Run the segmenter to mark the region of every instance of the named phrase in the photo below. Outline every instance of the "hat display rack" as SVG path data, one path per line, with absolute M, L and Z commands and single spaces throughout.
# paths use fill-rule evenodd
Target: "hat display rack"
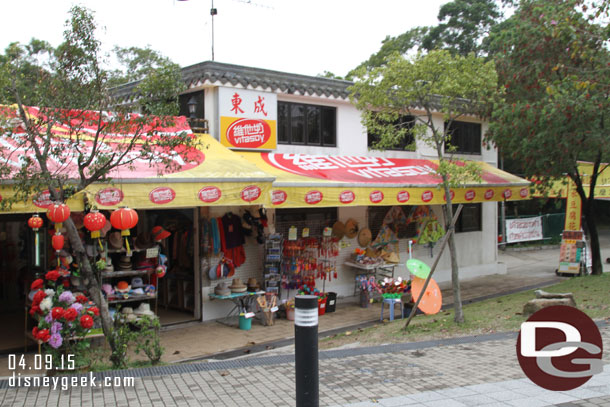
M 166 270 L 166 261 L 159 260 L 163 257 L 158 249 L 163 240 L 172 234 L 159 225 L 149 229 L 144 227 L 148 219 L 145 214 L 142 223 L 135 209 L 121 208 L 105 216 L 100 212 L 92 210 L 85 218 L 85 225 L 91 233 L 91 238 L 98 241 L 93 247 L 101 246 L 102 250 L 101 255 L 105 262 L 105 266 L 101 271 L 103 290 L 110 305 L 114 308 L 119 308 L 124 321 L 133 322 L 144 316 L 152 317 L 156 316 L 158 305 L 158 286 Z M 88 215 L 93 228 L 87 227 Z M 155 300 L 154 307 L 150 300 Z

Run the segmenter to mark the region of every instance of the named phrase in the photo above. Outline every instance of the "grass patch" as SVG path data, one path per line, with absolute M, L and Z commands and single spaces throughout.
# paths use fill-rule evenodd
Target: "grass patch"
M 436 315 L 418 315 L 412 320 L 407 332 L 402 330 L 406 321 L 400 319 L 351 332 L 350 331 L 320 340 L 320 348 L 328 349 L 357 342 L 361 345 L 373 345 L 411 341 L 415 341 L 500 332 L 517 331 L 526 318 L 522 314 L 524 304 L 531 299 L 535 298 L 534 289 L 525 292 L 507 295 L 463 306 L 465 321 L 462 325 L 453 322 L 454 313 L 453 309 L 442 310 Z M 610 290 L 610 272 L 599 276 L 574 277 L 543 289 L 546 291 L 558 293 L 565 292 L 573 293 L 578 308 L 594 319 L 609 318 L 610 314 L 609 294 Z

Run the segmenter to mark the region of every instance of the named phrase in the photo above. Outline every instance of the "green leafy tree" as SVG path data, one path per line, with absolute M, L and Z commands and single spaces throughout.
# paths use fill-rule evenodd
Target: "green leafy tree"
M 575 184 L 583 206 L 583 212 L 591 243 L 593 274 L 602 274 L 599 240 L 595 218 L 595 187 L 599 175 L 605 167 L 602 163 L 610 161 L 610 145 L 608 141 L 608 131 L 610 76 L 609 30 L 606 22 L 608 3 L 600 7 L 592 8 L 583 0 L 569 0 L 558 2 L 527 0 L 521 2 L 509 25 L 494 40 L 494 46 L 497 50 L 496 62 L 499 79 L 499 92 L 493 110 L 490 138 L 513 159 L 519 161 L 526 176 L 540 178 L 542 189 L 554 180 L 569 177 Z M 578 160 L 594 162 L 592 174 L 583 174 L 579 171 Z
M 149 48 L 130 47 L 126 48 L 114 47 L 114 53 L 121 67 L 109 73 L 108 87 L 116 87 L 131 82 L 138 82 L 133 92 L 138 96 L 138 107 L 143 112 L 156 115 L 177 115 L 179 111 L 179 104 L 178 95 L 187 88 L 183 81 L 180 66 L 158 52 Z
M 408 115 L 414 117 L 415 124 L 412 130 L 418 140 L 433 148 L 439 159 L 437 174 L 441 182 L 440 186 L 444 191 L 447 203 L 444 207 L 445 223 L 448 230 L 453 214 L 450 187 L 462 185 L 467 180 L 480 180 L 480 171 L 476 163 L 468 162 L 464 165 L 458 165 L 451 152 L 447 155 L 445 145 L 451 151 L 451 137 L 449 130 L 453 122 L 468 116 L 475 117 L 485 111 L 485 105 L 479 102 L 490 98 L 496 87 L 496 74 L 492 62 L 485 62 L 471 54 L 467 56 L 452 55 L 449 51 L 433 51 L 427 54 L 419 54 L 412 58 L 406 58 L 396 54 L 389 59 L 385 65 L 368 71 L 363 67 L 358 73 L 358 78 L 352 88 L 352 98 L 356 106 L 362 111 L 363 123 L 368 128 L 374 128 L 382 139 L 393 137 L 396 131 L 395 124 L 401 116 Z M 453 289 L 455 301 L 455 321 L 459 323 L 464 321 L 462 309 L 456 249 L 453 233 L 449 238 Z
M 70 10 L 70 18 L 66 23 L 64 42 L 55 49 L 43 42 L 33 41 L 27 46 L 12 44 L 0 60 L 0 86 L 3 106 L 0 110 L 0 136 L 2 140 L 0 171 L 0 182 L 11 187 L 14 195 L 6 197 L 0 202 L 5 210 L 17 202 L 28 202 L 47 189 L 53 201 L 64 202 L 71 197 L 83 199 L 87 205 L 85 189 L 92 184 L 110 182 L 110 173 L 117 168 L 129 169 L 134 162 L 144 160 L 157 168 L 160 173 L 177 167 L 176 155 L 188 161 L 187 153 L 172 153 L 176 151 L 186 151 L 196 145 L 190 135 L 183 133 L 172 136 L 158 136 L 155 131 L 173 124 L 172 118 L 147 115 L 136 115 L 113 105 L 108 92 L 108 73 L 101 66 L 100 42 L 94 36 L 96 24 L 91 11 L 75 5 Z M 96 257 L 88 255 L 72 220 L 64 222 L 71 247 L 92 298 L 100 309 L 103 331 L 114 355 L 118 350 L 107 302 L 100 289 L 99 270 L 95 267 Z M 151 90 L 141 96 L 142 103 L 156 103 L 156 92 Z M 63 125 L 70 133 L 58 138 L 51 130 L 57 125 Z M 112 143 L 115 134 L 132 134 L 131 139 L 124 143 Z M 168 154 L 160 156 L 153 152 L 163 148 Z M 41 106 L 37 113 L 29 109 L 28 105 Z
M 427 50 L 438 49 L 447 49 L 456 54 L 465 55 L 472 53 L 479 55 L 486 54 L 485 39 L 493 26 L 497 24 L 502 15 L 496 0 L 457 0 L 442 5 L 438 15 L 439 25 L 430 28 L 427 34 L 422 40 L 422 47 Z
M 355 69 L 348 73 L 347 78 L 352 78 L 358 69 L 364 67 L 370 68 L 382 66 L 392 54 L 398 53 L 404 56 L 415 49 L 426 51 L 438 49 L 448 50 L 452 53 L 465 56 L 471 53 L 484 56 L 487 52 L 487 37 L 490 31 L 502 18 L 502 14 L 498 2 L 494 0 L 455 0 L 441 6 L 438 16 L 439 25 L 433 26 L 426 26 L 413 28 L 395 37 L 387 36 L 382 42 L 380 50 L 372 55 Z

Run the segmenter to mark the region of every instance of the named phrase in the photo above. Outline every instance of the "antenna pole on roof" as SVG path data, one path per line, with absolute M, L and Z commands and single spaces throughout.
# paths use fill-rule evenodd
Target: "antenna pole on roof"
M 214 2 L 215 1 L 211 0 L 211 8 L 210 13 L 212 20 L 211 24 L 212 30 L 212 61 L 214 61 L 214 16 L 217 15 L 217 10 L 218 9 L 214 8 Z

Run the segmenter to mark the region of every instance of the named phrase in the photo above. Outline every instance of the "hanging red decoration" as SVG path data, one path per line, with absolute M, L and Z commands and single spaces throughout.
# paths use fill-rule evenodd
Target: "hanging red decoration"
M 34 214 L 28 221 L 28 226 L 35 232 L 34 236 L 35 240 L 35 247 L 38 247 L 39 243 L 38 230 L 43 226 L 44 222 L 42 218 L 37 214 Z
M 130 229 L 136 226 L 138 219 L 138 215 L 136 211 L 127 207 L 122 207 L 112 213 L 110 217 L 110 221 L 113 227 L 117 229 L 121 230 L 121 235 L 125 237 L 126 247 L 128 255 L 131 253 L 127 236 L 130 236 Z
M 91 238 L 100 238 L 100 230 L 106 225 L 107 219 L 103 214 L 96 210 L 92 210 L 91 212 L 87 214 L 84 218 L 84 225 L 91 233 Z
M 64 237 L 61 233 L 57 233 L 53 235 L 52 240 L 52 247 L 58 252 L 63 249 L 63 248 L 65 242 Z
M 60 260 L 59 251 L 63 249 L 65 241 L 64 242 L 64 237 L 61 233 L 57 232 L 52 236 L 52 247 L 56 250 L 57 264 L 57 269 L 59 269 L 60 265 Z
M 55 223 L 55 227 L 56 231 L 60 230 L 63 222 L 69 218 L 70 214 L 70 209 L 66 204 L 62 203 L 54 203 L 50 205 L 47 211 L 47 215 L 48 219 Z
M 43 226 L 44 222 L 42 218 L 37 214 L 34 214 L 28 221 L 28 226 L 33 229 L 32 230 L 36 232 Z

